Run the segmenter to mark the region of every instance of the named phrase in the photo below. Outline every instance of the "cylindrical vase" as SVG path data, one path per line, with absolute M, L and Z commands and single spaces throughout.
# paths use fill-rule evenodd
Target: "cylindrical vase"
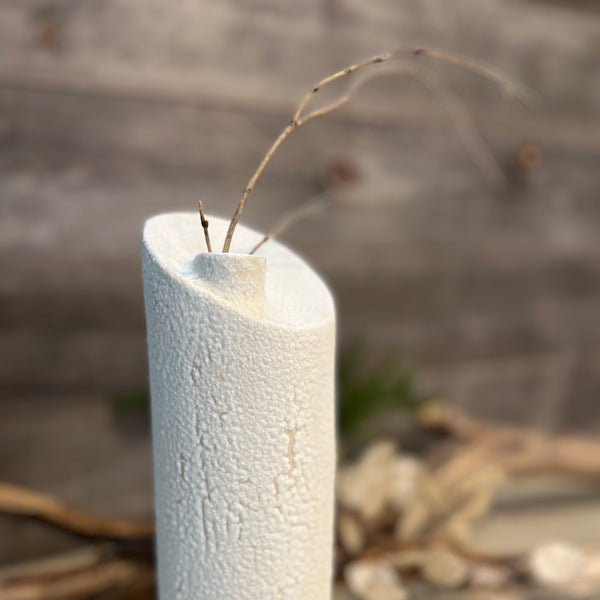
M 268 241 L 254 257 L 246 254 L 263 236 L 239 225 L 233 238 L 232 253 L 207 253 L 198 214 L 177 213 L 156 216 L 145 223 L 143 246 L 143 273 L 148 337 L 153 440 L 159 593 L 162 600 L 326 600 L 330 598 L 332 562 L 335 454 L 334 393 L 335 315 L 333 299 L 325 284 L 305 262 L 278 242 Z M 221 245 L 229 223 L 212 217 L 209 228 L 214 247 Z

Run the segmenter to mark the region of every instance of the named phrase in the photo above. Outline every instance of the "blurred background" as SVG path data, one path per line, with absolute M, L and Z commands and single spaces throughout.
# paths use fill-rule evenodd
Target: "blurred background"
M 600 4 L 595 0 L 419 0 L 306 0 L 294 2 L 219 0 L 2 0 L 0 14 L 0 478 L 52 494 L 88 510 L 133 517 L 151 516 L 151 476 L 146 404 L 147 370 L 140 258 L 143 220 L 158 212 L 196 209 L 201 198 L 208 215 L 231 216 L 249 177 L 308 89 L 327 74 L 377 53 L 399 47 L 435 47 L 487 61 L 537 91 L 535 105 L 527 107 L 506 96 L 493 82 L 424 56 L 401 63 L 426 68 L 445 82 L 445 93 L 404 74 L 372 80 L 344 109 L 301 127 L 282 146 L 262 176 L 244 214 L 243 223 L 266 232 L 288 211 L 316 197 L 335 196 L 335 209 L 296 225 L 285 237 L 329 282 L 338 300 L 341 355 L 358 346 L 365 365 L 393 353 L 414 378 L 414 395 L 435 396 L 476 415 L 549 430 L 596 433 L 600 425 Z M 30 558 L 71 547 L 72 538 L 29 522 L 4 518 L 0 522 L 0 563 Z

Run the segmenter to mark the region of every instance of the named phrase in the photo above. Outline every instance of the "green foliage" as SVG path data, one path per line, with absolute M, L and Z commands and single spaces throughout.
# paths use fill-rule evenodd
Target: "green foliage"
M 129 390 L 129 391 L 117 393 L 114 398 L 114 403 L 117 410 L 140 412 L 145 413 L 149 412 L 150 399 L 148 390 Z
M 365 369 L 365 351 L 361 346 L 356 345 L 344 354 L 340 360 L 338 370 L 338 414 L 339 432 L 342 438 L 352 437 L 369 418 L 378 413 L 394 410 L 413 412 L 428 398 L 417 392 L 412 371 L 395 352 L 390 352 L 372 366 Z

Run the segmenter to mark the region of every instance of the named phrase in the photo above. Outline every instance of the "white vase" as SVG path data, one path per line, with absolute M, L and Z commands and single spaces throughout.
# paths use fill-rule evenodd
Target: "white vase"
M 153 433 L 159 591 L 161 600 L 325 600 L 330 598 L 332 562 L 335 452 L 334 394 L 335 310 L 329 289 L 304 261 L 276 241 L 268 241 L 254 257 L 246 254 L 263 236 L 246 228 L 237 227 L 230 254 L 207 254 L 198 215 L 191 213 L 162 214 L 147 221 L 144 231 L 143 270 L 148 336 Z M 228 223 L 213 217 L 209 221 L 213 247 L 221 247 Z

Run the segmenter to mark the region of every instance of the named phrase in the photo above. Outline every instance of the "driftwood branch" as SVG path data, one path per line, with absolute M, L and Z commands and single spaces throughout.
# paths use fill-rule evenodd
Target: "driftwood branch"
M 264 236 L 252 249 L 249 254 L 252 255 L 263 245 L 269 240 L 282 235 L 300 220 L 314 215 L 319 213 L 325 209 L 331 201 L 327 198 L 319 197 L 315 200 L 310 201 L 291 211 L 284 216 L 269 233 Z
M 115 549 L 112 543 L 90 546 L 86 546 L 74 551 L 56 556 L 6 566 L 0 568 L 0 589 L 16 582 L 23 582 L 35 579 L 48 578 L 83 570 L 96 565 L 108 558 L 112 558 L 115 554 Z
M 39 519 L 79 535 L 96 538 L 119 539 L 135 539 L 142 540 L 151 539 L 154 534 L 154 521 L 134 521 L 123 519 L 102 518 L 65 505 L 50 497 L 15 485 L 0 482 L 0 513 L 25 516 Z
M 117 557 L 115 547 L 109 544 L 100 546 L 88 547 L 63 555 L 0 569 L 0 599 L 5 600 L 80 600 L 108 598 L 112 600 L 133 600 L 150 597 L 154 588 L 154 571 L 150 563 Z
M 466 444 L 461 451 L 443 467 L 448 473 L 452 471 L 452 479 L 458 480 L 476 467 L 491 463 L 508 474 L 518 475 L 542 471 L 563 472 L 586 477 L 600 477 L 600 442 L 575 436 L 549 434 L 532 429 L 506 425 L 497 425 L 487 421 L 474 418 L 446 405 L 433 404 L 424 407 L 419 414 L 419 422 L 427 428 L 446 432 Z
M 528 102 L 532 97 L 531 92 L 523 85 L 510 79 L 498 70 L 491 66 L 471 58 L 449 53 L 434 49 L 418 48 L 384 53 L 359 63 L 354 64 L 323 79 L 306 94 L 298 106 L 291 121 L 284 129 L 269 149 L 244 189 L 241 199 L 231 220 L 223 247 L 223 252 L 229 252 L 233 235 L 247 201 L 255 186 L 258 179 L 275 152 L 290 134 L 301 125 L 315 118 L 322 116 L 339 108 L 350 100 L 350 96 L 347 94 L 330 105 L 303 116 L 302 115 L 311 100 L 322 88 L 336 80 L 346 77 L 354 72 L 374 64 L 379 64 L 394 59 L 411 56 L 429 56 L 442 61 L 453 63 L 467 70 L 478 74 L 498 84 L 506 93 Z

